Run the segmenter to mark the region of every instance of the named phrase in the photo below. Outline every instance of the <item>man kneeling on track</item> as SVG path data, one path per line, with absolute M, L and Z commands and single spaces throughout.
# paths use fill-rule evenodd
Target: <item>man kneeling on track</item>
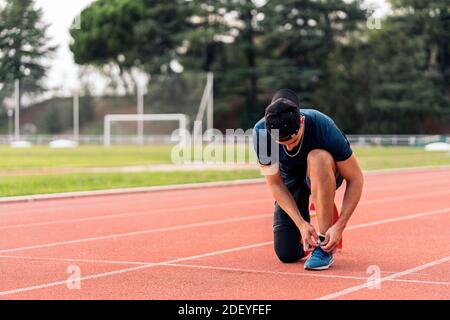
M 258 160 L 266 179 L 267 184 L 275 199 L 274 226 L 274 248 L 279 259 L 286 263 L 298 261 L 308 252 L 312 251 L 303 268 L 310 270 L 327 270 L 334 262 L 333 255 L 342 237 L 343 232 L 360 199 L 363 186 L 363 175 L 356 158 L 345 135 L 336 125 L 331 118 L 316 110 L 310 109 L 300 109 L 297 94 L 290 89 L 281 89 L 274 96 L 271 104 L 265 109 L 265 117 L 256 124 L 253 131 L 253 141 Z M 346 179 L 346 188 L 339 219 L 333 224 L 334 199 L 336 190 Z M 310 194 L 315 205 L 320 233 L 318 236 L 314 227 L 310 224 L 309 203 Z

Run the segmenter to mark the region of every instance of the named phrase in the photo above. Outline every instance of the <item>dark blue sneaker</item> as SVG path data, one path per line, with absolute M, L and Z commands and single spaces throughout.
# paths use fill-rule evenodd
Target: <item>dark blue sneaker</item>
M 322 246 L 317 246 L 313 251 L 311 255 L 307 260 L 304 265 L 304 268 L 308 270 L 325 270 L 327 269 L 333 264 L 334 260 L 333 255 L 330 253 L 325 252 L 321 247 Z

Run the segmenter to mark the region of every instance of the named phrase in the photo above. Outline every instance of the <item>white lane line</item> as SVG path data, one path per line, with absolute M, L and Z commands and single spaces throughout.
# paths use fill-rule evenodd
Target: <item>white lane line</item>
M 66 203 L 59 205 L 52 203 L 48 205 L 51 207 L 43 206 L 44 202 L 40 204 L 42 206 L 35 208 L 22 208 L 0 212 L 0 216 L 4 216 L 21 214 L 25 214 L 27 215 L 35 213 L 39 214 L 40 213 L 50 211 L 61 210 L 61 208 L 65 208 L 69 205 L 72 207 L 81 207 L 93 205 L 111 205 L 111 203 L 122 202 L 125 200 L 119 195 L 118 196 L 107 200 L 97 199 L 92 201 L 79 203 L 75 202 L 69 204 Z M 381 187 L 374 186 L 368 183 L 365 187 L 365 192 L 394 190 L 401 189 L 406 184 L 410 184 L 414 182 L 406 181 L 402 181 L 398 184 L 392 184 L 386 185 L 386 182 L 383 182 Z M 261 186 L 261 191 L 247 190 L 249 186 L 232 186 L 227 192 L 230 190 L 240 194 L 244 193 L 247 195 L 260 195 L 267 190 L 263 189 L 264 185 Z M 176 196 L 166 193 L 158 195 L 157 201 L 166 200 L 181 200 L 185 195 Z M 149 199 L 142 196 L 138 198 L 138 195 L 133 195 L 135 199 L 132 199 L 133 203 L 144 203 L 149 201 Z M 191 191 L 196 192 L 188 197 L 191 199 L 201 198 L 205 196 L 197 191 L 200 190 L 194 189 Z M 443 187 L 450 186 L 445 180 L 440 182 Z M 241 188 L 246 188 L 243 190 L 235 190 L 234 187 Z M 430 186 L 436 186 L 436 182 L 432 182 Z M 428 187 L 422 183 L 422 187 Z M 417 181 L 423 182 L 423 179 L 421 179 Z M 266 197 L 270 197 L 269 192 Z
M 69 263 L 78 262 L 88 263 L 105 264 L 116 264 L 120 265 L 122 264 L 143 265 L 154 264 L 158 262 L 142 261 L 135 261 L 113 260 L 82 259 L 76 258 L 65 258 L 43 257 L 17 256 L 0 255 L 0 259 L 24 260 L 37 261 L 41 261 L 50 262 L 48 261 L 57 262 L 71 262 Z M 398 272 L 396 271 L 382 271 L 382 273 L 391 274 Z M 430 274 L 415 273 L 415 275 L 428 276 Z M 179 264 L 166 264 L 169 266 L 176 266 Z M 193 267 L 197 267 L 197 265 L 192 265 Z M 177 258 L 175 257 L 168 257 L 171 258 Z M 209 267 L 208 265 L 204 267 Z M 184 265 L 187 267 L 188 265 Z
M 405 191 L 405 187 L 406 188 L 410 186 L 419 187 L 423 189 L 423 190 L 427 190 L 431 187 L 441 189 L 450 187 L 450 183 L 445 179 L 436 181 L 430 180 L 432 181 L 426 181 L 422 178 L 423 179 L 401 181 L 403 182 L 397 184 L 393 184 L 386 181 L 378 184 L 367 182 L 364 188 L 366 192 L 391 191 Z
M 168 185 L 145 187 L 140 187 L 120 188 L 100 190 L 69 192 L 45 194 L 30 195 L 9 197 L 0 197 L 0 203 L 18 203 L 34 201 L 59 200 L 76 199 L 96 196 L 98 197 L 120 195 L 133 195 L 141 193 L 147 193 L 171 191 L 179 191 L 199 189 L 211 189 L 229 187 L 247 185 L 254 185 L 263 184 L 264 182 L 263 178 L 258 178 L 256 179 L 250 179 L 232 180 L 208 182 L 192 183 L 188 184 Z M 103 200 L 104 202 L 108 202 L 108 200 Z
M 90 280 L 108 276 L 111 276 L 158 266 L 179 267 L 218 270 L 234 272 L 241 272 L 263 274 L 269 274 L 295 276 L 329 278 L 361 280 L 367 280 L 367 277 L 363 277 L 339 275 L 308 273 L 302 273 L 282 272 L 259 270 L 238 268 L 206 266 L 201 265 L 183 264 L 177 263 L 182 261 L 193 260 L 239 251 L 269 245 L 273 243 L 272 241 L 223 250 L 192 256 L 176 259 L 158 263 L 120 261 L 121 264 L 125 263 L 130 264 L 137 264 L 137 267 L 115 270 L 115 271 L 96 274 L 79 278 L 80 281 Z M 382 278 L 380 283 L 384 281 L 420 284 L 446 285 L 450 285 L 450 282 L 446 282 L 421 280 L 395 279 L 401 276 L 415 273 L 426 268 L 450 261 L 450 256 L 443 259 L 438 260 L 428 264 L 401 272 Z M 67 284 L 69 280 L 63 280 L 34 286 L 26 287 L 0 292 L 0 296 L 15 294 Z M 89 262 L 91 260 L 73 259 L 57 259 L 60 260 Z M 348 289 L 358 290 L 352 288 L 367 287 L 372 284 L 364 284 L 366 285 L 356 286 Z M 94 262 L 103 262 L 105 261 L 97 260 Z M 106 263 L 111 263 L 111 261 L 106 261 Z M 340 294 L 348 294 L 349 292 Z
M 87 259 L 65 258 L 42 257 L 15 256 L 0 255 L 0 259 L 26 260 L 37 261 L 41 261 L 64 262 L 79 262 L 88 263 L 111 264 L 121 264 L 142 265 L 146 265 L 155 264 L 155 262 L 146 262 L 132 261 L 110 260 L 93 260 Z
M 206 209 L 211 208 L 224 207 L 236 205 L 243 205 L 248 204 L 261 203 L 268 200 L 268 205 L 274 201 L 271 201 L 266 198 L 258 198 L 260 199 L 241 201 L 231 201 L 222 203 L 188 206 L 177 208 L 169 208 L 153 210 L 145 210 L 130 212 L 119 214 L 104 215 L 98 216 L 93 216 L 82 218 L 65 219 L 49 221 L 31 223 L 11 225 L 4 226 L 0 226 L 0 230 L 4 230 L 21 228 L 28 227 L 43 226 L 59 224 L 72 223 L 91 221 L 120 218 L 138 216 L 143 216 L 141 215 L 149 216 L 164 213 L 177 212 L 181 212 L 193 210 Z
M 345 230 L 345 231 L 368 227 L 383 224 L 400 221 L 413 219 L 432 215 L 439 214 L 448 213 L 450 212 L 450 208 L 443 208 L 445 209 L 441 209 L 423 212 L 421 213 L 413 214 L 396 218 L 385 219 L 356 225 L 348 226 Z
M 284 275 L 293 276 L 325 278 L 350 279 L 361 280 L 367 280 L 369 277 L 355 276 L 340 275 L 326 274 L 319 274 L 315 272 L 302 273 L 296 272 L 287 272 L 273 271 L 239 268 L 212 266 L 199 265 L 185 264 L 171 263 L 167 263 L 163 266 L 168 266 L 188 268 L 194 268 L 216 270 L 228 271 L 233 272 L 243 272 L 250 273 L 267 274 Z M 450 282 L 442 281 L 417 280 L 401 279 L 388 279 L 385 281 L 398 282 L 421 284 L 446 285 L 450 285 Z M 418 275 L 417 272 L 413 274 Z
M 427 197 L 446 194 L 450 194 L 450 189 L 448 189 L 448 190 L 419 193 L 407 195 L 398 196 L 381 198 L 377 199 L 365 200 L 361 200 L 358 204 L 357 210 L 358 209 L 363 205 L 369 205 L 377 203 L 382 203 L 387 202 L 404 200 L 411 199 L 415 199 L 423 197 L 425 198 Z M 337 205 L 337 206 L 340 212 L 342 205 Z
M 61 199 L 49 200 L 44 202 L 40 202 L 38 207 L 29 207 L 34 205 L 34 202 L 24 203 L 20 203 L 16 206 L 0 212 L 0 216 L 5 216 L 21 214 L 27 215 L 45 213 L 49 211 L 54 211 L 64 209 L 69 206 L 72 208 L 81 208 L 96 205 L 103 209 L 107 209 L 116 203 L 131 202 L 134 204 L 144 204 L 153 201 L 168 201 L 172 202 L 177 201 L 183 202 L 186 197 L 186 192 L 193 193 L 188 195 L 189 199 L 204 199 L 204 194 L 199 192 L 196 188 L 192 190 L 183 190 L 184 194 L 179 194 L 173 195 L 171 192 L 142 194 L 120 195 L 112 195 L 107 199 L 96 199 L 88 201 L 82 198 L 66 199 Z M 231 186 L 226 190 L 232 195 L 247 196 L 260 195 L 264 193 L 259 190 L 251 189 L 247 188 L 252 186 L 245 186 L 245 190 L 234 190 L 239 186 Z M 0 202 L 0 206 L 7 205 Z M 268 191 L 266 195 L 270 195 Z
M 382 182 L 382 187 L 377 187 L 378 183 L 373 186 L 369 183 L 365 188 L 365 190 L 373 191 L 378 190 L 385 190 L 398 189 L 402 187 L 402 185 L 418 182 L 426 183 L 423 178 L 415 179 L 414 180 L 402 181 L 398 184 L 391 183 L 386 187 L 386 182 Z M 5 211 L 0 213 L 0 216 L 5 215 L 26 213 L 27 214 L 35 212 L 41 212 L 45 210 L 58 210 L 62 207 L 67 207 L 67 203 L 57 207 L 53 202 L 50 208 L 27 208 L 25 213 L 23 208 L 10 211 Z M 235 184 L 232 183 L 228 185 L 218 186 L 211 189 L 217 189 L 225 187 L 232 187 L 242 188 L 263 186 L 265 181 L 260 179 L 261 183 L 256 183 L 258 179 L 253 180 L 243 180 L 241 184 L 241 180 L 237 180 Z M 69 205 L 78 207 L 88 206 L 94 204 L 99 204 L 103 205 L 110 204 L 117 201 L 123 201 L 123 199 L 106 199 L 104 200 L 100 198 L 93 201 L 78 203 L 72 203 Z M 168 191 L 197 191 L 202 189 L 200 188 L 195 188 L 191 190 L 184 188 L 180 190 L 175 189 L 173 190 L 169 188 L 157 192 L 164 192 L 164 194 L 159 193 L 158 197 L 164 196 L 163 199 L 175 197 L 167 193 Z M 117 195 L 118 196 L 138 196 L 142 192 L 136 193 L 131 192 L 124 194 L 111 194 L 107 196 Z M 63 197 L 54 200 L 77 200 L 80 198 L 74 197 Z M 140 202 L 149 201 L 139 198 L 137 199 L 133 199 L 133 202 Z M 0 206 L 3 199 L 8 204 L 7 198 L 4 199 L 0 198 Z M 260 194 L 261 192 L 252 191 L 251 194 Z M 435 170 L 426 170 L 424 173 L 429 173 Z M 437 182 L 433 182 L 433 187 Z M 423 173 L 422 170 L 417 173 Z M 251 181 L 251 183 L 246 183 L 247 181 Z M 368 171 L 365 175 L 372 171 Z M 444 186 L 448 185 L 444 182 Z M 447 174 L 447 171 L 443 172 Z M 178 199 L 180 198 L 176 197 L 174 198 Z M 19 203 L 20 205 L 24 203 Z
M 450 261 L 450 256 L 449 256 L 424 264 L 420 265 L 416 267 L 405 270 L 401 272 L 395 273 L 389 276 L 384 277 L 379 279 L 377 283 L 380 283 L 398 278 L 402 276 L 414 273 L 432 267 L 445 263 Z M 347 288 L 334 293 L 317 298 L 316 300 L 329 300 L 341 297 L 369 287 L 369 286 L 373 285 L 373 282 L 367 281 L 366 283 L 359 285 Z
M 434 166 L 423 166 L 400 168 L 379 169 L 364 171 L 364 175 L 365 174 L 373 176 L 386 175 L 384 174 L 391 175 L 399 174 L 420 173 L 427 173 L 427 174 L 431 172 L 447 172 L 450 170 L 450 166 L 448 165 L 438 165 Z
M 0 255 L 0 258 L 20 260 L 49 261 L 79 263 L 114 264 L 122 265 L 126 264 L 133 265 L 155 265 L 175 267 L 207 269 L 223 271 L 254 273 L 263 274 L 285 275 L 292 276 L 317 277 L 330 278 L 350 279 L 363 280 L 367 280 L 367 277 L 357 276 L 338 275 L 328 274 L 306 273 L 291 272 L 273 271 L 239 268 L 216 266 L 195 265 L 189 264 L 168 263 L 160 264 L 154 262 L 134 261 L 112 260 L 94 260 L 71 258 L 34 257 L 14 256 L 8 256 Z M 400 282 L 422 284 L 450 285 L 450 282 L 442 281 L 420 280 L 396 279 L 390 279 L 391 282 Z M 414 273 L 414 275 L 424 275 L 419 273 Z M 383 272 L 391 274 L 397 272 L 387 272 Z
M 272 214 L 262 214 L 260 215 L 254 215 L 235 218 L 216 220 L 198 223 L 180 225 L 160 228 L 152 229 L 148 229 L 134 232 L 120 233 L 102 236 L 86 238 L 49 243 L 31 246 L 21 247 L 17 248 L 5 249 L 0 250 L 0 253 L 5 253 L 16 252 L 34 249 L 52 247 L 71 244 L 102 240 L 110 239 L 114 239 L 124 237 L 140 235 L 169 231 L 179 230 L 197 227 L 201 227 L 221 224 L 244 221 L 267 218 L 272 216 Z
M 272 199 L 265 197 L 252 200 L 240 201 L 212 204 L 200 205 L 178 208 L 171 208 L 152 210 L 146 210 L 116 214 L 96 216 L 81 218 L 66 219 L 22 224 L 0 226 L 0 230 L 5 230 L 41 226 L 46 226 L 50 225 L 72 223 L 93 221 L 137 216 L 149 216 L 164 213 L 186 211 L 211 208 L 258 203 L 266 201 L 270 204 L 274 203 Z M 377 203 L 379 203 L 409 199 L 414 199 L 424 197 L 429 197 L 435 195 L 449 194 L 450 190 L 444 190 L 442 191 L 438 191 L 422 193 L 418 193 L 409 195 L 367 200 L 360 201 L 359 206 Z
M 159 265 L 175 263 L 207 257 L 231 252 L 268 245 L 272 245 L 274 241 L 268 241 L 247 246 L 212 252 L 212 253 L 203 254 L 194 256 L 176 259 L 154 264 L 138 266 L 131 268 L 121 269 L 111 272 L 102 273 L 80 278 L 80 280 L 86 280 L 93 279 L 140 270 Z M 375 225 L 409 219 L 414 219 L 414 218 L 432 214 L 438 214 L 450 211 L 450 207 L 449 209 L 436 210 L 402 217 L 399 219 L 389 219 L 377 221 L 360 225 L 351 226 L 346 229 L 356 229 L 360 227 L 369 227 Z M 0 296 L 46 288 L 66 284 L 68 280 L 60 281 L 34 286 L 0 292 Z M 411 273 L 421 270 L 413 270 Z M 386 278 L 393 277 L 391 276 Z
M 162 262 L 160 263 L 149 264 L 128 268 L 97 274 L 92 275 L 84 277 L 80 277 L 79 281 L 91 280 L 104 277 L 121 274 L 134 271 L 140 270 L 171 263 L 175 263 L 189 260 L 193 260 L 212 256 L 234 252 L 258 247 L 267 245 L 273 242 L 263 242 L 260 243 L 227 249 L 223 250 L 210 252 L 208 253 L 185 257 Z M 4 296 L 14 294 L 21 293 L 34 290 L 47 288 L 67 284 L 70 279 L 68 280 L 58 281 L 34 286 L 26 287 L 5 291 L 0 291 L 0 296 Z
M 430 192 L 425 192 L 413 194 L 398 196 L 381 198 L 379 199 L 365 200 L 360 202 L 360 204 L 367 205 L 365 204 L 381 203 L 391 201 L 396 201 L 409 199 L 413 199 L 425 197 L 431 197 L 429 196 L 448 194 L 450 193 L 450 189 L 447 190 Z
M 148 229 L 139 231 L 124 233 L 120 233 L 103 236 L 94 237 L 48 243 L 44 244 L 0 250 L 0 253 L 8 253 L 34 249 L 52 247 L 71 244 L 101 240 L 112 239 L 123 237 L 147 234 L 159 232 L 178 230 L 196 227 L 200 227 L 227 223 L 257 219 L 272 217 L 273 214 L 264 214 L 260 215 L 254 215 L 228 219 L 217 220 L 206 222 L 181 225 L 161 228 L 153 229 Z M 367 223 L 350 226 L 346 227 L 346 231 L 371 226 L 393 222 L 407 220 L 437 214 L 447 213 L 450 212 L 450 208 L 446 208 L 444 209 L 434 210 L 400 217 L 380 220 Z

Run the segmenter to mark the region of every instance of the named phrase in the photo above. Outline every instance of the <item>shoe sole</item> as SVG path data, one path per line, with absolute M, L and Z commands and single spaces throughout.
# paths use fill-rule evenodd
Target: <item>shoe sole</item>
M 304 266 L 305 270 L 310 270 L 317 271 L 326 270 L 330 268 L 334 262 L 334 258 L 332 258 L 332 259 L 328 265 L 320 267 L 313 268 Z

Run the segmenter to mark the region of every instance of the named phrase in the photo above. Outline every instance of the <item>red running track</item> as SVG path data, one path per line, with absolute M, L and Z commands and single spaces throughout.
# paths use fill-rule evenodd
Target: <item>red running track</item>
M 132 194 L 5 204 L 0 204 L 0 299 L 450 299 L 450 168 L 368 174 L 362 199 L 345 233 L 344 250 L 336 254 L 335 263 L 331 269 L 323 272 L 308 272 L 303 269 L 304 260 L 293 264 L 283 264 L 277 260 L 272 247 L 272 222 L 273 200 L 264 184 Z M 338 202 L 342 199 L 343 185 L 337 194 Z

